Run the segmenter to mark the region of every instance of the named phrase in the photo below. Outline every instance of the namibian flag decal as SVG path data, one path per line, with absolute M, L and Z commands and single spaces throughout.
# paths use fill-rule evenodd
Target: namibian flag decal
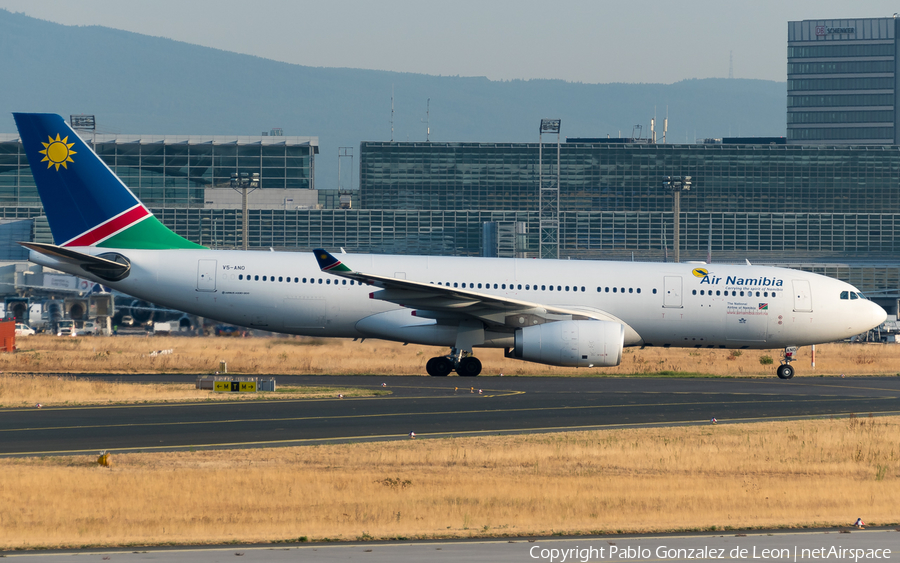
M 351 270 L 346 266 L 342 264 L 342 262 L 323 249 L 314 249 L 314 253 L 320 268 L 323 272 L 333 271 L 340 272 L 351 272 Z
M 758 310 L 768 310 L 768 303 L 759 303 Z
M 131 208 L 69 241 L 65 242 L 62 246 L 92 246 L 109 238 L 121 232 L 151 216 L 149 210 L 141 204 L 137 204 Z

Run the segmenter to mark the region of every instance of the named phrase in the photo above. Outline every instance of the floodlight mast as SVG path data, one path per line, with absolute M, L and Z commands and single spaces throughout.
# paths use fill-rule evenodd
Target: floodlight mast
M 555 259 L 559 257 L 559 207 L 560 161 L 560 135 L 561 119 L 542 119 L 540 124 L 539 141 L 539 218 L 540 258 L 551 258 Z M 552 174 L 547 176 L 546 185 L 543 170 L 542 148 L 543 144 L 542 137 L 544 133 L 555 133 L 557 137 L 556 142 L 556 169 L 555 180 Z
M 671 176 L 665 176 L 663 184 L 663 188 L 673 193 L 673 211 L 675 260 L 676 264 L 680 262 L 680 214 L 680 200 L 681 192 L 690 190 L 692 183 L 692 176 L 677 177 Z
M 242 194 L 242 250 L 248 250 L 249 231 L 248 212 L 248 195 L 249 191 L 254 191 L 260 187 L 261 178 L 259 173 L 240 173 L 236 172 L 231 174 L 230 186 L 236 190 L 240 190 Z

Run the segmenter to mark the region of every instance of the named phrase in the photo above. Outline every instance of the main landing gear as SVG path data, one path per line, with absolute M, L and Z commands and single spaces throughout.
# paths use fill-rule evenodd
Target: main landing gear
M 449 375 L 454 369 L 461 376 L 466 376 L 473 377 L 479 375 L 482 369 L 482 364 L 477 358 L 453 347 L 449 356 L 440 356 L 429 359 L 426 365 L 426 371 L 431 376 L 443 377 Z
M 794 376 L 795 372 L 794 368 L 789 364 L 795 360 L 795 355 L 798 349 L 798 346 L 789 346 L 785 348 L 784 355 L 781 365 L 777 368 L 776 373 L 779 378 L 785 380 L 790 379 Z

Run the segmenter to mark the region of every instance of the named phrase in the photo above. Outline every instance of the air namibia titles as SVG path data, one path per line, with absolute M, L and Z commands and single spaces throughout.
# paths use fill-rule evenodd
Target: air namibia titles
M 784 284 L 783 280 L 765 277 L 761 278 L 745 278 L 733 276 L 727 276 L 724 283 L 729 286 L 757 286 L 782 287 Z M 711 275 L 707 275 L 701 279 L 700 284 L 719 285 L 723 278 Z

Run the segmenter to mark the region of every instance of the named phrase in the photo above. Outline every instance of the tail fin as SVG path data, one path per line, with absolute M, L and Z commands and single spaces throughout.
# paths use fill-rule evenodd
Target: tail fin
M 58 114 L 13 113 L 48 220 L 55 243 L 59 246 L 94 246 L 108 248 L 141 249 L 204 248 L 170 231 L 152 214 Z

